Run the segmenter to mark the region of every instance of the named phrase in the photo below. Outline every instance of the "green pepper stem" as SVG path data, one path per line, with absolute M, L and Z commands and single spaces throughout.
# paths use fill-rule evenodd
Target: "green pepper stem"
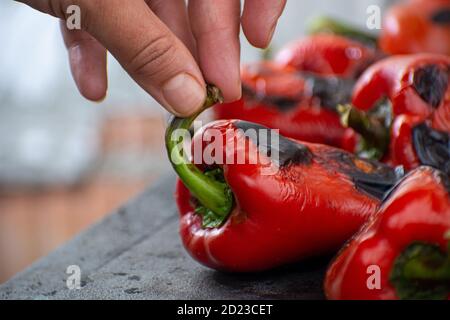
M 396 292 L 400 299 L 447 299 L 450 288 L 450 256 L 449 251 L 442 251 L 439 245 L 425 242 L 413 242 L 402 251 L 395 259 L 389 278 L 390 283 L 395 287 Z M 450 241 L 447 248 L 450 249 Z
M 351 128 L 361 135 L 364 141 L 363 151 L 371 150 L 374 158 L 381 158 L 386 152 L 388 148 L 390 139 L 390 134 L 389 127 L 386 127 L 386 119 L 382 119 L 365 112 L 357 109 L 348 103 L 347 105 L 338 105 L 338 111 L 341 117 L 341 122 L 344 127 L 349 127 Z
M 353 26 L 329 17 L 323 16 L 315 18 L 309 26 L 309 33 L 313 34 L 322 33 L 326 32 L 339 35 L 353 39 L 372 45 L 376 47 L 378 42 L 378 37 L 369 33 L 359 30 Z
M 445 262 L 437 267 L 431 266 L 425 258 L 419 259 L 421 258 L 412 259 L 405 263 L 404 268 L 404 278 L 414 281 L 419 281 L 450 282 L 450 255 L 447 255 L 447 258 Z
M 192 194 L 205 208 L 209 209 L 221 217 L 227 216 L 231 211 L 233 203 L 233 199 L 229 187 L 226 183 L 217 180 L 210 176 L 206 175 L 201 171 L 185 157 L 182 144 L 183 137 L 179 137 L 175 131 L 179 129 L 188 132 L 193 122 L 203 110 L 223 101 L 223 99 L 219 89 L 213 86 L 207 85 L 207 97 L 204 103 L 202 110 L 190 117 L 186 118 L 173 117 L 170 121 L 169 125 L 166 131 L 165 139 L 166 147 L 169 159 L 174 169 L 182 181 Z
M 417 243 L 412 246 L 414 249 L 407 253 L 403 263 L 403 274 L 406 279 L 417 281 L 447 282 L 450 286 L 450 240 L 447 246 L 447 253 L 440 251 L 438 247 L 422 243 Z

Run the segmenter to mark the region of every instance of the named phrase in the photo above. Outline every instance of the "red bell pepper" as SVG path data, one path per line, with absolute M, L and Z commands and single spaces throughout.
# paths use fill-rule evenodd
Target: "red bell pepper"
M 290 67 L 284 67 L 268 62 L 262 62 L 243 67 L 242 71 L 243 91 L 243 98 L 237 102 L 218 105 L 214 109 L 216 119 L 239 119 L 258 123 L 271 128 L 279 129 L 281 134 L 295 139 L 317 143 L 321 143 L 340 147 L 353 152 L 356 140 L 353 130 L 345 128 L 341 125 L 338 114 L 335 109 L 336 105 L 349 101 L 353 84 L 353 80 L 334 78 L 324 78 L 308 73 L 301 73 Z
M 382 196 L 397 180 L 397 172 L 389 167 L 378 163 L 359 159 L 347 152 L 327 146 L 305 143 L 286 138 L 260 125 L 239 120 L 223 120 L 209 124 L 195 135 L 192 147 L 201 146 L 200 155 L 213 146 L 222 148 L 212 152 L 223 161 L 208 162 L 202 155 L 195 164 L 188 161 L 181 161 L 182 148 L 179 141 L 171 138 L 178 128 L 188 129 L 195 117 L 188 119 L 174 119 L 166 132 L 166 143 L 170 159 L 180 178 L 177 186 L 176 197 L 180 215 L 180 233 L 184 246 L 193 258 L 211 268 L 228 271 L 243 272 L 264 270 L 304 258 L 332 252 L 341 246 L 377 209 Z M 213 104 L 211 98 L 206 106 Z M 235 159 L 246 159 L 239 163 Z
M 329 17 L 319 17 L 315 19 L 310 27 L 310 32 L 314 34 L 321 34 L 325 33 L 339 35 L 354 39 L 370 45 L 381 50 L 390 55 L 403 54 L 426 53 L 432 53 L 450 55 L 450 2 L 447 0 L 410 0 L 391 7 L 383 18 L 383 23 L 380 36 L 378 37 L 346 23 Z
M 420 167 L 405 177 L 391 192 L 384 201 L 380 209 L 352 240 L 343 248 L 327 271 L 324 287 L 328 299 L 450 299 L 450 180 L 448 175 L 430 167 Z
M 381 35 L 379 40 L 380 46 L 386 53 L 393 54 L 422 53 L 426 52 L 450 55 L 450 2 L 447 0 L 412 0 L 391 7 L 387 12 L 383 20 L 383 26 L 381 30 Z
M 416 167 L 421 164 L 432 165 L 444 170 L 443 165 L 450 160 L 450 147 L 442 149 L 444 158 L 440 159 L 436 158 L 435 147 L 449 140 L 450 128 L 450 57 L 432 54 L 419 54 L 415 55 L 390 57 L 379 62 L 367 69 L 355 85 L 352 102 L 355 109 L 343 108 L 346 123 L 363 136 L 364 140 L 370 147 L 379 150 L 378 155 L 383 157 L 385 161 L 394 165 L 404 165 L 408 170 Z M 419 136 L 423 136 L 426 130 L 431 137 L 438 137 L 436 144 L 427 145 L 430 154 L 427 156 L 418 140 Z M 380 112 L 384 107 L 384 114 L 380 118 Z M 421 129 L 414 129 L 421 125 Z M 429 156 L 433 154 L 434 160 Z
M 311 72 L 319 75 L 326 76 L 349 78 L 356 78 L 366 68 L 377 59 L 377 52 L 372 48 L 358 41 L 353 40 L 343 36 L 330 34 L 316 34 L 291 43 L 284 47 L 278 54 L 275 59 L 277 63 L 283 66 L 290 66 L 304 72 Z
M 262 62 L 246 66 L 242 70 L 243 92 L 243 98 L 239 101 L 229 104 L 220 105 L 215 108 L 216 119 L 240 119 L 258 123 L 271 128 L 279 129 L 282 134 L 288 137 L 304 141 L 332 145 L 353 152 L 355 148 L 357 137 L 353 131 L 342 127 L 336 111 L 336 106 L 349 101 L 355 78 L 371 63 L 377 59 L 376 50 L 359 42 L 339 36 L 322 34 L 308 37 L 292 43 L 281 50 L 277 57 L 275 62 Z
M 362 110 L 368 110 L 376 106 L 377 102 L 384 98 L 388 98 L 391 102 L 394 115 L 406 114 L 419 116 L 426 118 L 440 108 L 445 115 L 450 111 L 450 93 L 449 80 L 450 56 L 431 54 L 415 54 L 417 55 L 396 56 L 387 58 L 373 65 L 365 71 L 356 84 L 353 95 L 353 105 Z M 450 123 L 444 123 L 442 128 L 436 127 L 436 129 L 446 130 L 450 130 Z

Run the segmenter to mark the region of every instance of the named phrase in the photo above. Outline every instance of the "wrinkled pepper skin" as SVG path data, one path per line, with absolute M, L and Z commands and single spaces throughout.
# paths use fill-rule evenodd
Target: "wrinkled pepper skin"
M 347 80 L 316 78 L 311 74 L 302 74 L 290 67 L 284 67 L 268 62 L 261 62 L 242 67 L 243 98 L 237 102 L 219 105 L 214 108 L 215 119 L 239 119 L 258 123 L 271 128 L 279 129 L 281 134 L 299 140 L 330 145 L 343 148 L 353 153 L 356 142 L 356 136 L 352 130 L 343 127 L 335 110 L 336 105 L 350 100 L 353 81 Z
M 223 224 L 216 228 L 203 228 L 202 223 L 202 216 L 196 213 L 196 202 L 182 182 L 178 180 L 176 198 L 180 214 L 180 234 L 185 248 L 194 259 L 208 267 L 224 271 L 239 272 L 249 272 L 265 270 L 313 256 L 335 252 L 377 210 L 382 196 L 398 179 L 398 173 L 389 167 L 378 163 L 358 159 L 353 155 L 344 151 L 324 145 L 305 143 L 279 136 L 279 161 L 268 161 L 266 155 L 257 152 L 261 147 L 270 148 L 274 147 L 244 135 L 242 130 L 253 129 L 258 132 L 266 127 L 239 120 L 221 120 L 207 125 L 194 136 L 193 145 L 200 144 L 204 149 L 209 145 L 208 138 L 212 131 L 220 132 L 220 136 L 214 135 L 215 139 L 224 146 L 223 157 L 230 154 L 236 159 L 242 152 L 248 160 L 252 154 L 259 154 L 256 162 L 243 164 L 228 164 L 217 166 L 223 169 L 224 178 L 234 196 L 234 208 Z M 226 144 L 232 140 L 237 146 L 246 143 L 244 148 L 235 148 Z M 274 169 L 274 174 L 263 174 L 272 171 L 268 169 Z
M 325 76 L 349 78 L 355 78 L 359 76 L 361 72 L 377 59 L 378 54 L 375 49 L 370 48 L 359 42 L 342 36 L 330 34 L 317 34 L 293 42 L 284 47 L 276 56 L 275 61 L 282 66 L 289 66 L 301 71 L 306 71 Z
M 326 295 L 328 299 L 391 299 L 408 298 L 412 299 L 431 298 L 422 295 L 430 289 L 426 286 L 414 292 L 416 295 L 405 296 L 395 284 L 394 269 L 401 256 L 409 246 L 419 243 L 436 246 L 441 251 L 443 255 L 447 254 L 447 266 L 443 271 L 449 275 L 450 269 L 448 262 L 448 246 L 450 226 L 450 186 L 448 176 L 437 170 L 425 166 L 417 169 L 406 176 L 393 190 L 384 201 L 380 209 L 361 230 L 341 251 L 328 269 L 324 285 Z M 370 270 L 371 266 L 379 266 L 380 283 L 378 287 L 368 286 L 368 277 L 373 274 Z M 450 298 L 450 287 L 447 286 L 447 296 L 444 291 L 442 298 L 446 299 Z
M 433 53 L 450 55 L 450 2 L 447 0 L 411 0 L 413 1 L 404 2 L 391 7 L 384 16 L 382 29 L 379 44 L 383 51 L 389 54 Z
M 421 164 L 433 164 L 424 159 L 420 160 L 414 145 L 420 146 L 413 138 L 412 134 L 415 128 L 421 124 L 426 124 L 430 133 L 435 132 L 447 140 L 450 132 L 450 57 L 436 54 L 416 54 L 418 55 L 398 56 L 390 57 L 378 62 L 366 70 L 356 84 L 352 100 L 353 105 L 358 109 L 368 111 L 375 107 L 380 100 L 387 98 L 391 104 L 393 121 L 390 130 L 390 146 L 389 151 L 384 160 L 393 165 L 404 165 L 407 170 L 415 168 Z M 447 156 L 450 157 L 450 151 L 447 151 Z

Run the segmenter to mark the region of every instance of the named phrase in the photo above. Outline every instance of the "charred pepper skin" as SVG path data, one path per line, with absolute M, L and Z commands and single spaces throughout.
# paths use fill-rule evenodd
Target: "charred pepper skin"
M 447 135 L 447 140 L 450 133 L 450 57 L 436 54 L 415 54 L 417 55 L 397 56 L 387 58 L 375 64 L 366 70 L 356 84 L 352 99 L 352 103 L 354 107 L 365 112 L 372 112 L 381 100 L 386 99 L 392 106 L 390 125 L 385 128 L 389 135 L 389 148 L 384 151 L 384 161 L 393 165 L 403 165 L 408 171 L 422 164 L 432 165 L 439 169 L 447 171 L 442 165 L 442 160 L 437 161 L 435 156 L 431 159 L 424 159 L 425 153 L 418 150 L 419 144 L 413 133 L 417 127 L 423 124 L 429 127 L 429 133 L 433 132 L 439 135 Z M 447 161 L 450 161 L 450 146 L 445 152 Z M 431 154 L 433 146 L 429 145 Z
M 388 54 L 404 54 L 421 53 L 425 52 L 450 55 L 450 4 L 448 0 L 412 0 L 391 7 L 387 12 L 383 20 L 383 26 L 379 42 L 381 48 Z
M 374 61 L 379 58 L 379 53 L 374 49 L 359 42 L 341 36 L 324 34 L 317 34 L 301 39 L 290 44 L 281 50 L 273 62 L 262 62 L 246 66 L 242 69 L 243 93 L 243 98 L 235 103 L 219 105 L 215 109 L 215 119 L 239 119 L 258 123 L 271 128 L 279 129 L 282 134 L 288 137 L 309 142 L 326 144 L 341 148 L 351 152 L 355 151 L 357 136 L 351 129 L 343 128 L 336 110 L 337 105 L 350 101 L 352 88 L 358 75 Z
M 327 299 L 450 299 L 450 245 L 450 190 L 449 177 L 438 170 L 423 166 L 408 174 L 391 192 L 384 201 L 380 209 L 352 240 L 343 248 L 327 271 L 324 287 Z M 372 287 L 376 284 L 369 279 L 374 269 L 370 266 L 379 268 L 379 287 Z M 416 262 L 412 259 L 415 253 Z M 368 281 L 373 285 L 368 286 Z
M 193 145 L 200 144 L 203 150 L 210 144 L 207 139 L 213 131 L 221 133 L 213 136 L 224 146 L 223 157 L 231 154 L 236 160 L 243 151 L 246 159 L 258 153 L 257 162 L 241 164 L 228 164 L 213 166 L 222 169 L 224 179 L 233 193 L 234 207 L 230 214 L 222 225 L 214 228 L 204 228 L 201 216 L 196 209 L 197 202 L 182 182 L 178 180 L 176 198 L 180 214 L 180 234 L 185 248 L 194 259 L 208 267 L 219 270 L 234 272 L 247 272 L 262 271 L 310 257 L 335 252 L 377 210 L 382 196 L 398 179 L 397 173 L 387 166 L 374 162 L 359 159 L 347 152 L 327 146 L 300 142 L 279 136 L 279 158 L 270 160 L 266 155 L 258 152 L 258 148 L 269 149 L 273 156 L 276 146 L 244 135 L 245 130 L 252 129 L 259 133 L 261 129 L 268 129 L 259 125 L 239 120 L 224 120 L 210 123 L 194 136 Z M 246 143 L 244 150 L 233 146 Z M 231 147 L 225 142 L 234 141 Z M 203 171 L 206 167 L 198 165 Z
M 439 117 L 448 119 L 450 111 L 450 94 L 449 79 L 450 57 L 436 54 L 417 54 L 411 55 L 389 57 L 378 62 L 367 69 L 356 83 L 352 99 L 353 106 L 366 111 L 374 107 L 378 101 L 387 97 L 391 102 L 394 115 L 406 114 L 420 116 L 425 119 L 431 116 L 439 109 Z M 435 129 L 450 130 L 450 123 L 439 123 L 439 119 L 433 119 L 433 124 L 436 125 Z
M 309 73 L 300 73 L 292 67 L 283 67 L 271 62 L 261 62 L 242 67 L 243 95 L 241 100 L 231 103 L 217 105 L 214 109 L 215 119 L 239 119 L 258 123 L 271 128 L 279 129 L 281 134 L 299 140 L 332 145 L 353 152 L 356 141 L 356 136 L 352 129 L 344 128 L 340 123 L 339 116 L 335 110 L 337 104 L 350 101 L 354 80 L 334 78 L 321 78 Z

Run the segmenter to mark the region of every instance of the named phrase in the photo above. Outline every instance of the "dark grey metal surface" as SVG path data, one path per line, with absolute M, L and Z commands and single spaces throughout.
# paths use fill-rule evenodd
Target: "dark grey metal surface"
M 173 199 L 174 175 L 166 175 L 159 183 L 102 221 L 41 260 L 0 287 L 0 299 L 319 299 L 323 298 L 322 281 L 327 259 L 311 261 L 264 273 L 243 275 L 220 273 L 200 266 L 185 253 L 179 238 L 177 212 Z M 79 265 L 82 273 L 81 289 L 69 290 L 66 284 L 67 275 L 66 270 L 69 265 Z

